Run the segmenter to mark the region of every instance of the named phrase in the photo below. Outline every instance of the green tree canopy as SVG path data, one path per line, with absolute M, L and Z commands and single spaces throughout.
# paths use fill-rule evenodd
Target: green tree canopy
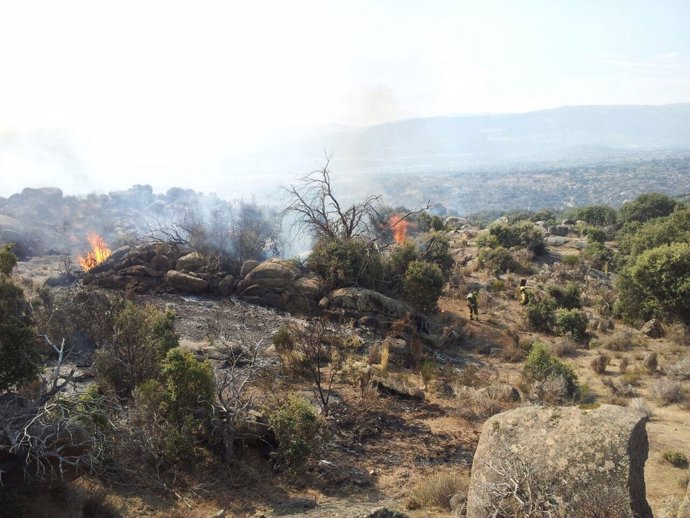
M 644 222 L 656 218 L 667 216 L 671 214 L 678 203 L 672 198 L 664 194 L 652 192 L 643 194 L 634 200 L 623 204 L 619 212 L 620 219 L 623 223 L 636 222 Z

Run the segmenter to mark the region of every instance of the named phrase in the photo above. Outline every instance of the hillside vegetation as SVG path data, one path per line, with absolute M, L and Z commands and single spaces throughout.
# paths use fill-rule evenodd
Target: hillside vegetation
M 686 429 L 690 395 L 690 205 L 660 193 L 647 193 L 617 208 L 602 205 L 442 219 L 424 207 L 385 207 L 375 195 L 353 204 L 340 203 L 326 167 L 289 187 L 287 210 L 315 244 L 307 259 L 270 259 L 273 234 L 264 211 L 236 221 L 241 236 L 251 236 L 252 223 L 260 222 L 260 246 L 218 248 L 203 220 L 168 242 L 161 233 L 130 244 L 119 258 L 104 262 L 98 280 L 124 277 L 118 260 L 131 276 L 149 275 L 153 282 L 127 281 L 122 289 L 102 289 L 58 257 L 36 256 L 18 264 L 10 246 L 0 249 L 0 399 L 0 464 L 3 473 L 0 508 L 14 516 L 68 516 L 371 516 L 379 505 L 413 517 L 463 515 L 472 458 L 482 424 L 493 415 L 522 405 L 598 407 L 606 402 L 649 415 L 650 454 L 645 470 L 648 499 L 657 517 L 673 516 L 686 486 L 690 438 Z M 207 283 L 194 297 L 171 281 L 183 277 Z M 479 318 L 471 321 L 465 297 L 477 292 Z M 40 280 L 60 273 L 73 275 L 59 287 Z M 622 508 L 611 507 L 609 517 L 622 517 Z M 538 506 L 532 513 L 505 516 L 544 516 Z M 224 293 L 218 278 L 230 286 Z

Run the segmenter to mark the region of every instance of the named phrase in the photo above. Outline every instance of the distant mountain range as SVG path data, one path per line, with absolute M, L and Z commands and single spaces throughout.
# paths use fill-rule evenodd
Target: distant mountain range
M 660 152 L 664 153 L 690 150 L 690 103 L 655 106 L 620 105 L 566 107 L 525 113 L 513 114 L 435 117 L 404 120 L 366 127 L 317 132 L 309 138 L 267 148 L 253 155 L 253 159 L 263 163 L 268 168 L 300 164 L 322 159 L 325 153 L 333 153 L 339 169 L 384 168 L 398 167 L 408 171 L 418 168 L 430 173 L 435 167 L 445 170 L 458 168 L 548 162 L 578 163 L 643 156 L 648 158 Z

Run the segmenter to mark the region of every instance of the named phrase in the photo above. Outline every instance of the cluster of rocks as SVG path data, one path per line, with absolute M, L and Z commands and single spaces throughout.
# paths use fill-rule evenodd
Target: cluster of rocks
M 337 289 L 325 294 L 322 280 L 317 276 L 305 271 L 294 261 L 272 258 L 263 262 L 245 261 L 237 272 L 225 271 L 216 267 L 198 251 L 184 250 L 162 242 L 134 247 L 122 247 L 114 251 L 108 259 L 83 275 L 83 282 L 105 288 L 124 290 L 136 293 L 157 292 L 172 292 L 201 295 L 208 294 L 223 296 L 235 295 L 248 302 L 296 313 L 320 312 L 335 319 L 353 319 L 366 326 L 377 327 L 415 314 L 414 310 L 406 304 L 375 291 L 354 287 Z

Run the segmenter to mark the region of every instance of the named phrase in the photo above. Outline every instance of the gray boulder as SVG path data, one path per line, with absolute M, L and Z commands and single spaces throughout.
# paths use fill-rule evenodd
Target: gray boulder
M 648 445 L 645 416 L 625 408 L 611 405 L 604 405 L 592 410 L 584 410 L 577 407 L 522 407 L 491 417 L 483 426 L 479 443 L 474 457 L 467 506 L 467 518 L 487 518 L 498 508 L 504 510 L 519 505 L 518 498 L 524 502 L 542 497 L 554 502 L 562 516 L 584 515 L 594 507 L 601 507 L 604 500 L 623 516 L 635 516 L 641 518 L 653 518 L 645 494 L 644 465 L 648 455 Z M 510 480 L 517 478 L 524 480 L 515 495 L 509 490 Z M 547 501 L 540 510 L 549 510 Z
M 549 226 L 547 230 L 549 234 L 559 236 L 567 236 L 569 231 L 570 230 L 568 226 L 562 225 L 557 225 L 553 226 Z
M 274 258 L 263 262 L 251 269 L 237 285 L 237 292 L 241 297 L 250 302 L 267 305 L 292 312 L 308 312 L 315 308 L 321 289 L 319 279 L 311 277 L 303 277 L 299 268 L 292 262 L 280 259 Z
M 166 278 L 170 286 L 179 291 L 189 293 L 200 294 L 208 291 L 208 283 L 206 280 L 190 275 L 173 270 L 167 272 Z
M 247 260 L 242 263 L 240 274 L 240 277 L 244 277 L 250 272 L 257 266 L 260 264 L 259 261 L 253 260 Z
M 406 317 L 407 315 L 414 314 L 414 310 L 406 304 L 369 289 L 349 287 L 335 290 L 330 293 L 320 301 L 319 306 L 325 310 L 342 310 L 347 313 L 352 313 L 355 317 L 360 318 L 363 316 L 375 316 L 381 319 L 396 320 Z
M 179 271 L 186 271 L 191 272 L 200 270 L 205 264 L 205 260 L 204 256 L 200 253 L 195 251 L 180 257 L 177 261 L 175 269 Z

